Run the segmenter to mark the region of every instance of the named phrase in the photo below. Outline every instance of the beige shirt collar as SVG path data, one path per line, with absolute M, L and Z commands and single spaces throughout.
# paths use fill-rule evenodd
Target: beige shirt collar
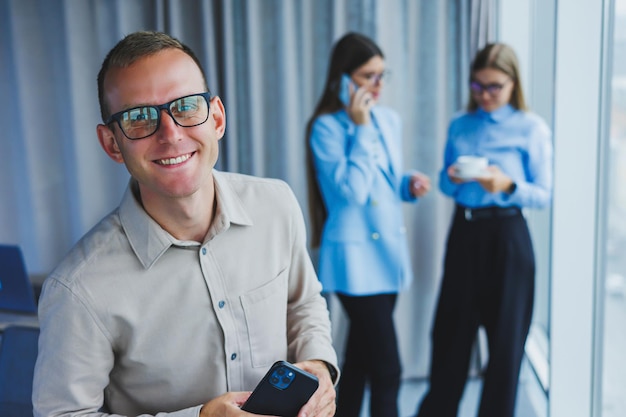
M 150 268 L 170 246 L 198 246 L 198 242 L 178 240 L 165 230 L 153 219 L 146 213 L 138 199 L 139 192 L 137 180 L 131 178 L 121 203 L 119 213 L 121 223 L 135 254 L 145 268 Z M 249 214 L 227 181 L 223 181 L 222 174 L 214 169 L 213 176 L 216 193 L 216 210 L 213 221 L 205 239 L 205 243 L 228 229 L 232 223 L 243 226 L 251 226 L 253 223 Z

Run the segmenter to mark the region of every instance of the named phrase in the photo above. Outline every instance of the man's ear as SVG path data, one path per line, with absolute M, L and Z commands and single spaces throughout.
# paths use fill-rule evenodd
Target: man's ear
M 123 156 L 119 148 L 113 132 L 109 127 L 103 124 L 99 124 L 97 127 L 97 135 L 100 143 L 103 149 L 110 158 L 114 161 L 120 163 L 124 163 Z
M 210 107 L 211 105 L 211 116 L 213 119 L 217 137 L 218 140 L 224 136 L 226 123 L 225 114 L 225 110 L 223 104 L 218 96 L 214 96 L 211 100 Z

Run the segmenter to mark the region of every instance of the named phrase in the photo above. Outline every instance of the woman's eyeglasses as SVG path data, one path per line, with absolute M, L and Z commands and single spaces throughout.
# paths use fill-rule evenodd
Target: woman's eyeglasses
M 475 80 L 470 82 L 470 88 L 471 92 L 475 95 L 481 95 L 485 91 L 491 96 L 497 96 L 501 91 L 504 87 L 511 80 L 508 80 L 504 83 L 495 83 L 483 84 Z
M 355 76 L 364 79 L 367 84 L 372 85 L 376 85 L 380 83 L 383 79 L 385 80 L 389 80 L 390 75 L 390 71 L 389 70 L 385 70 L 379 73 L 370 73 L 360 74 L 356 73 Z

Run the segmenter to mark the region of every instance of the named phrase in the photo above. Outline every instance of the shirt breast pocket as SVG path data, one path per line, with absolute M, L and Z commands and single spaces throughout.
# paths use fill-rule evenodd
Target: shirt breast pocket
M 287 319 L 287 270 L 283 270 L 278 276 L 268 283 L 241 296 L 241 301 L 245 317 L 253 367 L 267 367 L 277 360 L 287 358 L 287 331 L 286 327 Z

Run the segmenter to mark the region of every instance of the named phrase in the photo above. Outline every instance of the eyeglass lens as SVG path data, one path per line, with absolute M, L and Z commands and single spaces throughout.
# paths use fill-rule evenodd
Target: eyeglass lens
M 381 80 L 385 79 L 385 80 L 389 78 L 389 73 L 387 70 L 380 73 L 375 73 L 367 76 L 367 81 L 372 84 L 378 84 Z
M 208 119 L 209 109 L 207 98 L 203 95 L 198 94 L 180 98 L 160 106 L 145 106 L 133 108 L 125 111 L 121 113 L 118 119 L 121 128 L 126 136 L 131 139 L 140 139 L 154 134 L 157 130 L 160 124 L 161 110 L 165 109 L 168 113 L 179 126 L 186 127 L 196 126 L 204 123 Z
M 484 85 L 476 81 L 472 81 L 470 84 L 470 88 L 474 94 L 482 94 L 485 90 L 489 94 L 493 96 L 498 94 L 503 88 L 504 84 L 494 83 Z

